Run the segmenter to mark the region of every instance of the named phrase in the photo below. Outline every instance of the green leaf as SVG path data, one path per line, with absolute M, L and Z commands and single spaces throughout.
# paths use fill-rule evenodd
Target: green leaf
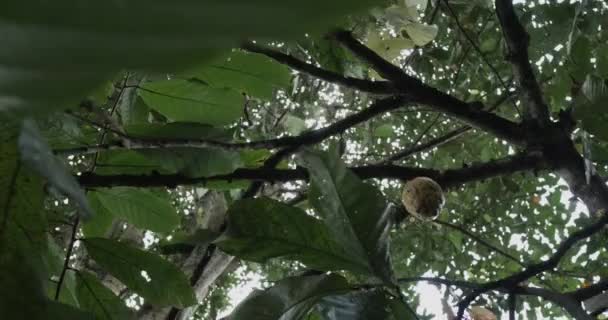
M 46 290 L 49 275 L 47 264 L 44 257 L 48 255 L 47 234 L 48 228 L 43 208 L 43 184 L 41 180 L 27 171 L 21 164 L 18 155 L 17 141 L 20 127 L 20 123 L 12 119 L 0 118 L 0 218 L 3 222 L 0 226 L 0 289 L 0 308 L 4 317 L 34 319 L 42 318 L 46 301 Z
M 392 312 L 394 319 L 399 320 L 415 320 L 419 318 L 412 312 L 411 307 L 407 306 L 404 302 L 396 298 L 392 298 L 394 299 L 390 299 L 388 303 Z
M 214 231 L 207 229 L 198 229 L 192 234 L 185 234 L 184 232 L 180 232 L 173 234 L 171 240 L 161 240 L 159 243 L 159 248 L 163 254 L 181 253 L 188 253 L 192 251 L 195 246 L 201 246 L 208 245 L 221 235 Z
M 450 242 L 454 245 L 454 247 L 457 251 L 461 251 L 462 250 L 463 242 L 463 238 L 461 233 L 455 232 L 447 232 L 447 237 Z
M 320 270 L 336 270 L 345 269 L 365 274 L 367 270 L 367 263 L 343 248 L 334 241 L 331 230 L 319 220 L 309 215 L 301 209 L 289 206 L 267 198 L 246 199 L 235 202 L 228 211 L 228 226 L 226 232 L 215 242 L 222 250 L 243 259 L 259 262 L 264 262 L 271 258 L 280 257 L 297 260 L 312 268 Z M 259 221 L 265 221 L 261 225 Z
M 254 5 L 241 1 L 194 2 L 186 0 L 178 0 L 171 3 L 157 0 L 151 1 L 135 0 L 127 4 L 110 1 L 104 1 L 75 6 L 72 1 L 61 0 L 50 3 L 31 0 L 23 1 L 11 1 L 3 4 L 0 17 L 5 22 L 0 29 L 3 39 L 3 44 L 0 54 L 3 70 L 2 79 L 8 79 L 0 84 L 4 110 L 19 110 L 32 109 L 45 110 L 59 109 L 78 101 L 112 77 L 119 70 L 127 69 L 165 72 L 180 69 L 215 57 L 218 53 L 237 46 L 242 39 L 257 38 L 282 40 L 299 36 L 306 32 L 321 32 L 343 15 L 365 9 L 377 2 L 370 0 L 349 1 L 345 0 L 296 2 L 259 1 Z
M 592 70 L 591 58 L 592 58 L 591 54 L 592 50 L 591 47 L 591 43 L 587 37 L 582 35 L 575 38 L 570 44 L 568 48 L 568 52 L 572 62 L 570 69 L 571 75 L 575 78 L 580 80 L 584 79 L 585 75 Z
M 205 64 L 203 66 L 187 71 L 183 75 L 188 77 L 192 77 L 216 88 L 230 88 L 245 93 L 250 96 L 269 100 L 273 98 L 275 89 L 286 89 L 290 84 L 291 76 L 291 72 L 289 68 L 262 55 L 249 53 L 241 51 L 234 51 L 227 56 L 213 63 Z
M 323 298 L 318 307 L 320 313 L 323 319 L 330 320 L 352 320 L 387 319 L 389 316 L 389 301 L 383 291 L 375 289 L 373 290 L 352 292 L 342 295 L 336 295 Z
M 309 170 L 310 181 L 309 201 L 324 222 L 332 231 L 333 239 L 348 252 L 359 259 L 360 263 L 367 265 L 369 274 L 374 275 L 389 283 L 393 281 L 390 257 L 388 251 L 391 210 L 382 194 L 374 187 L 361 181 L 340 159 L 337 148 L 333 147 L 326 153 L 315 152 L 308 150 L 304 151 L 301 156 L 303 164 Z
M 194 82 L 177 79 L 145 83 L 139 91 L 139 93 L 148 106 L 173 121 L 180 122 L 197 122 L 205 124 L 220 126 L 227 125 L 232 123 L 243 115 L 244 97 L 238 92 L 230 89 L 222 88 L 216 88 Z
M 409 36 L 417 46 L 423 46 L 434 40 L 437 35 L 438 30 L 437 26 L 433 25 L 428 25 L 420 23 L 411 23 L 404 27 L 406 31 Z
M 306 124 L 304 119 L 295 116 L 289 115 L 288 114 L 285 118 L 283 123 L 287 129 L 287 130 L 290 134 L 294 136 L 299 134 L 306 130 Z
M 204 177 L 231 173 L 236 169 L 242 165 L 241 156 L 238 152 L 229 150 L 214 148 L 161 148 L 157 149 L 141 149 L 136 151 L 159 165 L 164 171 L 172 173 L 179 173 L 189 177 Z
M 59 161 L 55 156 L 38 129 L 37 124 L 31 119 L 24 119 L 18 142 L 21 160 L 42 177 L 46 178 L 53 187 L 76 202 L 80 208 L 79 213 L 81 217 L 85 221 L 93 217 L 93 213 L 88 203 L 84 191 L 80 186 L 73 175 L 64 164 Z
M 168 232 L 174 229 L 179 223 L 179 218 L 175 209 L 172 205 L 168 196 L 155 193 L 145 189 L 141 189 L 125 187 L 117 187 L 109 189 L 98 189 L 92 192 L 106 210 L 116 217 L 121 218 L 138 227 L 147 229 L 154 232 Z
M 261 166 L 268 157 L 271 156 L 271 152 L 266 149 L 249 149 L 241 151 L 241 160 L 244 166 L 248 168 L 255 168 Z
M 125 174 L 141 175 L 142 174 L 151 174 L 155 171 L 160 171 L 160 165 L 153 160 L 138 152 L 133 150 L 111 150 L 109 151 L 101 152 L 98 157 L 96 173 L 102 175 Z
M 403 4 L 405 5 L 394 5 L 387 8 L 384 13 L 384 18 L 392 25 L 399 28 L 403 26 L 418 20 L 419 16 L 418 11 L 415 5 Z
M 403 0 L 406 6 L 419 8 L 420 11 L 424 11 L 425 10 L 427 5 L 427 1 L 425 0 Z
M 32 318 L 28 317 L 27 319 L 51 319 L 74 320 L 96 320 L 94 315 L 75 308 L 72 306 L 60 303 L 53 301 L 47 301 L 45 305 L 45 313 L 41 314 L 39 318 Z
M 271 320 L 280 319 L 285 320 L 294 319 L 301 319 L 314 305 L 320 299 L 328 295 L 344 292 L 350 289 L 346 279 L 340 276 L 331 274 L 329 275 L 318 275 L 294 277 L 287 278 L 278 282 L 273 286 L 263 291 L 257 290 L 252 293 L 242 302 L 237 306 L 230 316 L 230 319 L 237 320 L 243 319 L 252 320 Z
M 77 272 L 77 288 L 76 286 L 79 301 L 82 309 L 92 312 L 95 316 L 97 320 L 114 320 L 135 319 L 133 312 L 127 308 L 124 302 L 109 289 L 104 286 L 95 276 L 87 272 Z
M 325 37 L 316 37 L 311 39 L 313 48 L 310 48 L 310 53 L 314 55 L 316 60 L 322 68 L 341 74 L 345 74 L 345 64 L 349 58 L 349 54 L 346 49 L 335 42 L 324 38 Z
M 599 44 L 596 50 L 597 67 L 599 75 L 605 78 L 608 78 L 608 44 Z
M 574 117 L 581 122 L 583 128 L 588 132 L 595 135 L 604 141 L 608 141 L 608 128 L 604 125 L 608 119 L 608 115 L 605 103 L 606 99 L 608 99 L 608 87 L 605 80 L 591 75 L 588 75 L 581 89 L 581 94 L 575 99 L 574 110 Z
M 220 141 L 226 141 L 231 140 L 233 133 L 228 130 L 214 127 L 198 123 L 188 122 L 175 122 L 171 123 L 162 124 L 154 123 L 144 123 L 132 124 L 124 127 L 126 133 L 133 137 L 144 139 L 156 140 L 159 139 L 206 139 Z
M 128 93 L 133 95 L 134 102 L 130 106 L 127 102 L 119 103 L 120 117 L 123 127 L 134 125 L 142 125 L 147 124 L 148 120 L 149 120 L 150 110 L 144 101 L 137 93 L 135 88 L 132 87 L 133 93 Z M 125 96 L 127 93 L 123 93 Z
M 403 38 L 399 38 L 383 39 L 379 35 L 375 34 L 370 34 L 368 37 L 367 45 L 376 52 L 384 58 L 389 61 L 393 61 L 400 56 L 402 50 L 415 48 L 415 45 L 412 40 Z
M 63 270 L 66 253 L 63 249 L 59 247 L 53 238 L 49 236 L 47 241 L 48 245 L 48 249 L 46 253 L 45 261 L 49 267 L 49 279 L 58 280 Z M 75 284 L 76 285 L 74 274 L 71 272 L 66 272 L 62 284 L 58 301 L 77 307 L 80 305 L 76 294 Z M 47 288 L 47 294 L 49 299 L 54 299 L 57 288 L 57 282 L 53 281 L 49 281 L 49 285 Z
M 185 275 L 175 266 L 156 255 L 112 240 L 100 238 L 87 238 L 82 241 L 92 259 L 96 261 L 99 265 L 135 292 L 154 305 L 163 306 L 169 305 L 182 308 L 195 304 L 196 300 L 194 293 Z
M 374 136 L 382 138 L 393 137 L 395 134 L 392 124 L 383 124 L 375 129 L 374 132 Z
M 93 218 L 82 225 L 82 231 L 86 237 L 104 237 L 108 236 L 108 232 L 113 222 L 115 217 L 101 202 L 99 198 L 99 193 L 92 191 L 87 193 L 88 200 L 91 207 L 95 214 Z

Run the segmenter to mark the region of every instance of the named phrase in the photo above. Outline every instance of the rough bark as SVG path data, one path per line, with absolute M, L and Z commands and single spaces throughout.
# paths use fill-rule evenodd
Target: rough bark
M 207 295 L 211 286 L 224 272 L 231 264 L 234 258 L 218 250 L 212 245 L 200 245 L 195 247 L 181 265 L 181 270 L 190 278 L 198 301 L 201 302 Z M 213 191 L 208 191 L 201 199 L 202 210 L 204 215 L 201 223 L 201 227 L 219 232 L 223 223 L 227 210 L 227 203 L 222 193 Z M 185 320 L 190 318 L 196 310 L 197 305 L 181 310 L 169 307 L 165 308 L 159 308 L 148 305 L 144 305 L 138 315 L 138 318 L 142 320 L 159 320 L 176 319 Z

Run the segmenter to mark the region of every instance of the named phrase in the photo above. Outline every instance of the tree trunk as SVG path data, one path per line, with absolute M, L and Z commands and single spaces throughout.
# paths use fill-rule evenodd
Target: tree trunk
M 190 254 L 181 265 L 181 269 L 191 280 L 199 304 L 206 297 L 212 284 L 227 270 L 235 258 L 218 250 L 212 245 L 198 245 Z M 227 203 L 222 193 L 213 191 L 208 191 L 201 198 L 204 216 L 200 227 L 219 232 L 227 211 Z M 192 306 L 181 310 L 169 307 L 162 308 L 154 307 L 147 304 L 143 306 L 138 315 L 138 319 L 145 320 L 173 320 L 177 319 L 184 320 L 188 319 L 193 315 L 196 310 L 197 305 Z

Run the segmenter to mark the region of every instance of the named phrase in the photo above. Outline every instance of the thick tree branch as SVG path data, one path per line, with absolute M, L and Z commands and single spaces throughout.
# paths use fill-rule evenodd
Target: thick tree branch
M 299 149 L 302 145 L 295 145 L 290 147 L 284 148 L 278 151 L 267 159 L 264 162 L 261 168 L 264 169 L 274 169 L 283 159 L 288 157 Z M 243 192 L 242 197 L 243 199 L 250 198 L 254 197 L 263 186 L 263 181 L 256 181 L 251 184 L 249 188 Z
M 499 280 L 486 283 L 482 285 L 466 296 L 459 304 L 457 319 L 461 319 L 466 309 L 478 296 L 486 292 L 500 288 L 515 288 L 520 283 L 538 274 L 555 268 L 570 249 L 578 242 L 589 237 L 602 230 L 608 223 L 608 215 L 603 215 L 598 221 L 574 233 L 561 243 L 556 251 L 548 260 L 528 266 L 527 268 L 520 272 Z
M 608 290 L 608 279 L 602 279 L 602 280 L 588 287 L 579 289 L 575 291 L 568 293 L 570 296 L 578 301 L 583 301 L 589 299 L 602 293 Z
M 126 136 L 129 140 L 129 147 L 123 146 L 122 143 L 112 144 L 102 144 L 94 146 L 82 147 L 67 149 L 55 150 L 55 154 L 77 154 L 94 153 L 103 150 L 129 149 L 133 150 L 142 149 L 156 149 L 181 147 L 196 148 L 217 148 L 231 150 L 254 149 L 272 149 L 297 146 L 313 145 L 322 141 L 334 135 L 339 134 L 355 126 L 383 113 L 400 108 L 409 101 L 404 97 L 389 97 L 376 100 L 371 106 L 323 128 L 316 130 L 303 133 L 297 136 L 290 136 L 272 139 L 248 142 L 234 143 L 215 140 L 197 139 L 199 140 L 185 139 L 158 139 L 152 140 L 146 139 L 142 139 Z
M 515 76 L 520 85 L 524 98 L 524 116 L 537 122 L 541 127 L 545 127 L 550 121 L 549 114 L 549 109 L 543 98 L 542 92 L 529 59 L 528 50 L 530 37 L 516 15 L 512 0 L 495 0 L 496 11 L 509 52 L 506 59 L 512 63 Z
M 350 168 L 362 179 L 383 178 L 407 180 L 420 176 L 425 176 L 433 178 L 445 188 L 451 188 L 469 182 L 482 180 L 501 175 L 505 175 L 528 170 L 543 170 L 548 168 L 543 160 L 534 155 L 517 155 L 459 169 L 440 170 L 389 165 L 378 165 L 354 167 Z M 235 170 L 233 173 L 208 177 L 188 177 L 180 174 L 162 175 L 158 174 L 146 175 L 100 175 L 92 173 L 84 173 L 77 177 L 83 187 L 90 188 L 121 186 L 146 187 L 175 187 L 179 185 L 187 185 L 202 184 L 215 181 L 238 181 L 243 180 L 277 182 L 282 182 L 298 180 L 307 180 L 308 176 L 306 170 L 302 168 L 292 169 L 278 169 L 261 167 L 254 169 L 243 168 Z
M 401 94 L 408 96 L 413 102 L 426 105 L 462 121 L 471 126 L 488 132 L 515 144 L 524 144 L 524 139 L 518 124 L 489 112 L 483 110 L 483 106 L 479 103 L 467 103 L 452 96 L 423 83 L 418 79 L 408 75 L 399 68 L 384 59 L 354 38 L 350 32 L 344 31 L 338 31 L 333 34 L 334 38 L 351 51 L 360 59 L 368 64 L 382 76 L 391 81 L 400 90 Z
M 297 71 L 302 72 L 322 80 L 357 90 L 370 93 L 379 94 L 393 94 L 397 93 L 397 89 L 389 81 L 373 81 L 344 76 L 340 74 L 318 67 L 312 64 L 300 60 L 294 57 L 271 48 L 260 46 L 253 43 L 247 43 L 242 46 L 244 50 L 255 53 L 262 54 Z
M 584 159 L 579 153 L 570 137 L 570 132 L 562 127 L 560 123 L 553 123 L 543 130 L 539 130 L 530 135 L 530 139 L 538 139 L 545 157 L 552 167 L 556 168 L 556 172 L 567 182 L 571 192 L 583 201 L 591 214 L 595 216 L 604 211 L 608 210 L 608 187 L 606 186 L 605 179 L 596 173 L 588 172 Z

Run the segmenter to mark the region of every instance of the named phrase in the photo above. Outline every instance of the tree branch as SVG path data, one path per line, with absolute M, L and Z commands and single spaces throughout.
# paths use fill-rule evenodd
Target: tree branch
M 604 279 L 588 287 L 579 289 L 574 291 L 567 294 L 578 301 L 583 301 L 589 299 L 602 293 L 608 289 L 608 279 Z
M 518 284 L 538 274 L 555 268 L 568 251 L 578 242 L 589 237 L 602 230 L 608 222 L 608 215 L 605 214 L 596 222 L 574 233 L 561 243 L 556 251 L 548 260 L 528 266 L 527 268 L 520 272 L 499 280 L 486 283 L 482 285 L 466 296 L 459 304 L 459 309 L 457 315 L 457 319 L 462 319 L 465 309 L 480 295 L 486 292 L 500 288 L 513 288 L 518 286 Z
M 466 125 L 459 128 L 453 130 L 439 137 L 430 140 L 424 143 L 420 144 L 414 144 L 413 146 L 398 152 L 379 162 L 381 164 L 389 163 L 395 161 L 406 158 L 414 154 L 424 151 L 436 148 L 444 144 L 454 140 L 468 132 L 473 129 L 471 126 Z M 510 97 L 509 92 L 498 99 L 488 111 L 492 111 L 496 109 L 504 102 Z
M 456 13 L 453 9 L 448 0 L 442 0 L 448 12 L 452 17 L 457 27 L 469 43 L 474 50 L 480 57 L 494 75 L 505 91 L 507 93 L 509 93 L 509 87 L 505 81 L 502 78 L 500 74 L 496 68 L 488 59 L 477 44 L 475 40 L 467 33 L 465 28 L 462 25 Z M 519 113 L 517 106 L 513 100 L 511 101 L 516 111 Z
M 105 150 L 128 149 L 134 150 L 141 149 L 156 149 L 181 147 L 196 148 L 217 148 L 231 150 L 254 149 L 273 149 L 286 147 L 312 145 L 320 142 L 332 136 L 343 132 L 380 114 L 399 108 L 408 102 L 405 97 L 389 97 L 377 100 L 370 106 L 363 110 L 348 116 L 326 127 L 316 130 L 303 133 L 297 136 L 290 136 L 272 139 L 237 143 L 226 142 L 215 140 L 197 139 L 199 140 L 185 139 L 157 139 L 153 140 L 137 138 L 128 136 L 129 142 L 128 148 L 120 143 L 102 144 L 94 146 L 55 150 L 55 154 L 76 154 L 93 153 Z
M 397 89 L 388 81 L 373 81 L 344 76 L 340 74 L 318 67 L 312 64 L 300 60 L 292 56 L 273 49 L 257 45 L 250 42 L 243 45 L 241 49 L 254 53 L 262 54 L 297 71 L 302 72 L 327 82 L 337 84 L 346 87 L 365 92 L 377 94 L 393 94 L 397 93 Z
M 377 165 L 353 167 L 349 168 L 362 179 L 383 178 L 407 180 L 420 176 L 426 176 L 435 180 L 445 188 L 456 187 L 464 183 L 482 180 L 501 175 L 511 174 L 516 172 L 528 170 L 541 170 L 548 169 L 545 162 L 536 156 L 523 154 L 492 161 L 459 169 L 440 170 L 390 165 Z M 121 186 L 144 187 L 175 187 L 179 185 L 187 185 L 202 184 L 215 181 L 236 181 L 243 180 L 277 182 L 284 182 L 298 180 L 307 180 L 308 176 L 306 170 L 302 168 L 290 169 L 278 169 L 261 167 L 253 169 L 245 168 L 237 169 L 233 173 L 208 177 L 190 177 L 179 174 L 162 175 L 158 174 L 144 175 L 100 175 L 93 173 L 84 173 L 77 177 L 82 187 L 91 188 Z
M 425 105 L 462 121 L 469 125 L 486 131 L 515 144 L 524 144 L 524 139 L 518 124 L 489 112 L 483 110 L 481 103 L 467 103 L 453 96 L 440 91 L 423 83 L 418 79 L 408 75 L 399 68 L 384 59 L 354 38 L 350 32 L 344 31 L 338 31 L 333 34 L 335 39 L 355 54 L 358 58 L 367 63 L 382 76 L 392 82 L 399 89 L 401 94 L 406 95 L 413 102 Z
M 495 0 L 496 11 L 509 52 L 506 59 L 512 63 L 515 76 L 521 87 L 525 102 L 524 109 L 524 117 L 535 120 L 541 127 L 545 127 L 550 121 L 549 114 L 549 109 L 543 98 L 541 89 L 537 81 L 531 64 L 530 64 L 528 52 L 530 37 L 520 22 L 515 12 L 513 5 L 512 0 Z
M 77 216 L 74 221 L 72 226 L 70 240 L 67 249 L 62 269 L 56 288 L 54 299 L 55 301 L 59 301 L 60 294 L 67 270 L 69 269 L 69 264 L 70 260 L 75 244 L 77 238 L 77 234 L 79 225 L 79 219 Z
M 581 320 L 589 320 L 593 319 L 584 311 L 579 302 L 568 295 L 542 288 L 517 286 L 513 288 L 508 288 L 500 287 L 495 289 L 501 292 L 508 294 L 521 295 L 536 296 L 552 302 L 560 306 L 576 319 Z M 400 283 L 419 282 L 423 281 L 431 283 L 457 287 L 467 289 L 472 289 L 474 290 L 483 287 L 483 284 L 458 280 L 453 280 L 441 278 L 425 277 L 411 277 L 409 278 L 401 278 L 397 280 Z

